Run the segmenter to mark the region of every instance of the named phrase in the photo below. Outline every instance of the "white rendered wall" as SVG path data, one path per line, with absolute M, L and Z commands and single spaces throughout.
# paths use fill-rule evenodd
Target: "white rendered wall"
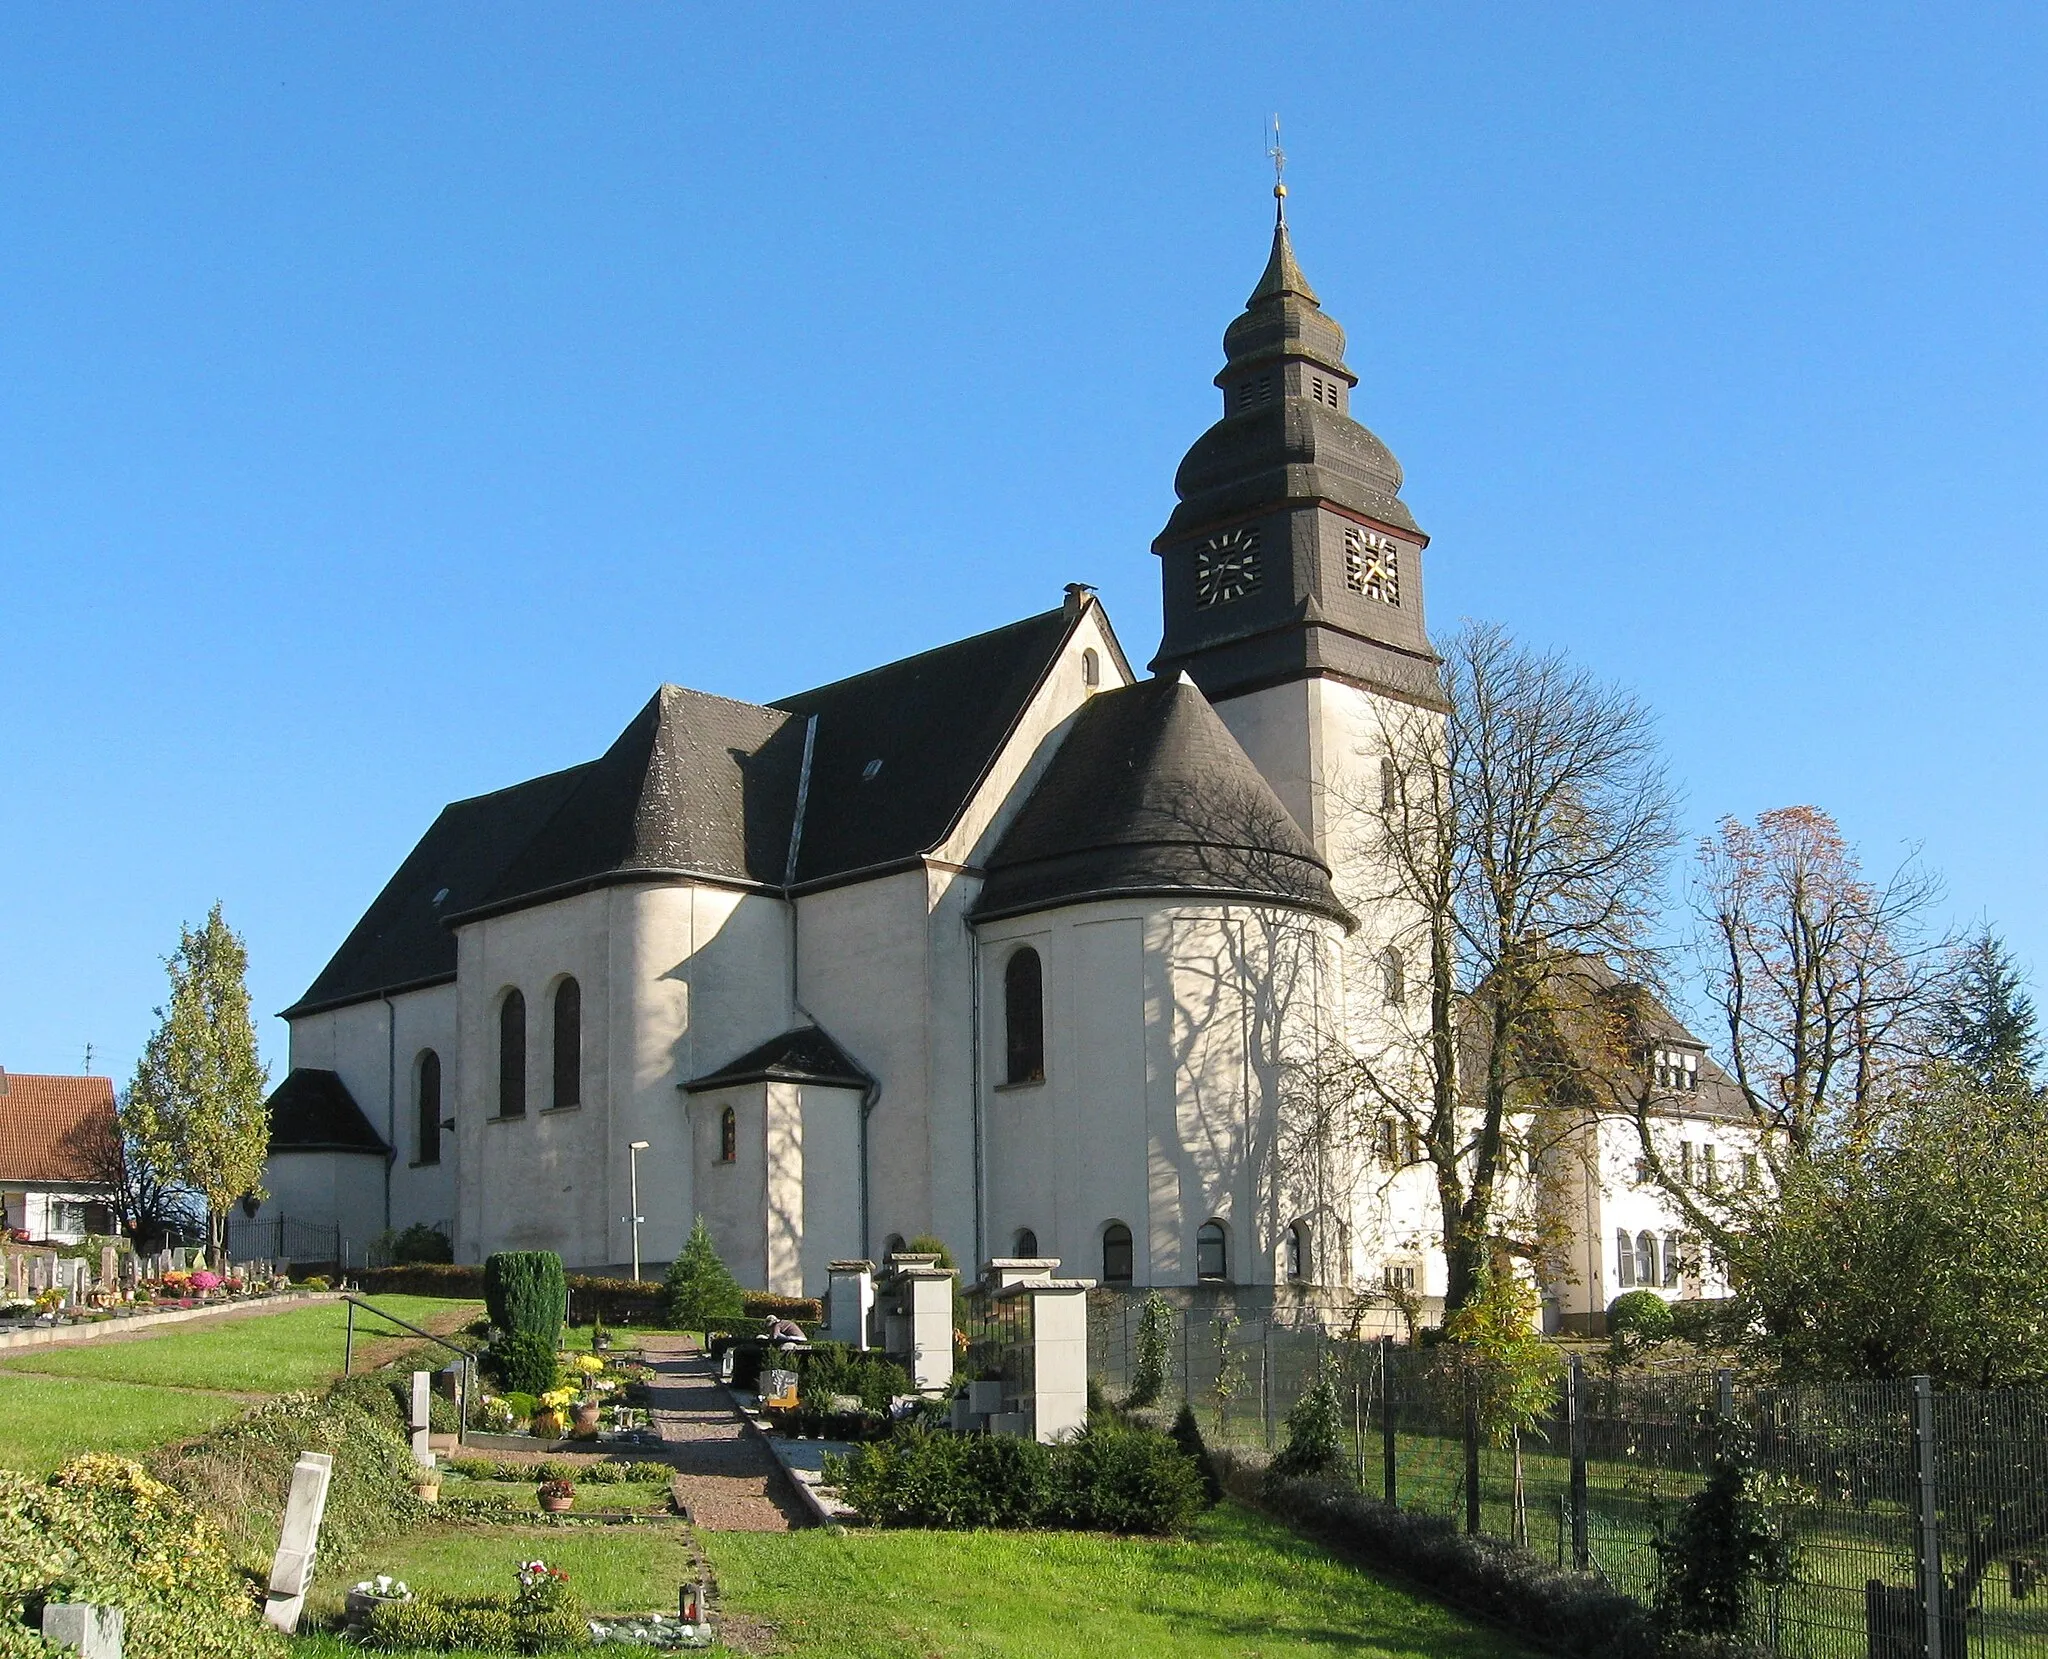
M 360 1153 L 306 1152 L 278 1154 L 267 1164 L 264 1180 L 270 1195 L 258 1212 L 258 1220 L 279 1215 L 320 1226 L 339 1226 L 347 1263 L 362 1266 L 365 1248 L 383 1231 L 384 1160 L 380 1155 Z

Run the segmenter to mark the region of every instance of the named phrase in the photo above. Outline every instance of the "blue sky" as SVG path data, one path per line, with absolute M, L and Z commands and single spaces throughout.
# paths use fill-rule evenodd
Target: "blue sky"
M 1799 801 L 1827 807 L 1879 868 L 1919 844 L 1962 923 L 1991 918 L 2030 965 L 2048 959 L 2048 906 L 2039 877 L 2048 318 L 2043 282 L 2048 11 L 1987 6 L 746 8 L 649 5 L 5 8 L 0 32 L 0 1065 L 129 1072 L 162 994 L 161 957 L 217 897 L 251 944 L 253 995 L 266 1016 L 301 991 L 441 804 L 599 753 L 662 679 L 761 700 L 1051 606 L 1068 579 L 1095 582 L 1139 661 L 1157 644 L 1156 534 L 1179 456 L 1216 414 L 1220 335 L 1262 266 L 1271 204 L 1260 122 L 1283 112 L 1297 249 L 1327 308 L 1350 329 L 1356 412 L 1394 447 L 1426 530 L 1431 624 L 1486 616 L 1634 687 L 1658 710 L 1692 825 Z

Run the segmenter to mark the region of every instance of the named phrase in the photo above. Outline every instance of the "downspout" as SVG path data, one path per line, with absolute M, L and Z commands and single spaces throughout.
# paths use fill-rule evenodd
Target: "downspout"
M 971 921 L 963 916 L 971 957 L 971 1000 L 970 1083 L 972 1107 L 972 1150 L 975 1262 L 977 1267 L 987 1260 L 984 1232 L 984 1187 L 985 1183 L 982 1066 L 982 962 L 978 936 Z
M 395 1126 L 395 1005 L 388 993 L 381 996 L 386 1012 L 387 1034 L 387 1123 L 385 1164 L 383 1182 L 383 1230 L 388 1233 L 392 1227 L 392 1172 L 397 1154 Z

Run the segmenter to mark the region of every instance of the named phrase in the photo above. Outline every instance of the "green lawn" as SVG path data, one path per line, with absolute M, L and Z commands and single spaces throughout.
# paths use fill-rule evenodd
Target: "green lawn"
M 249 1408 L 249 1397 L 322 1387 L 341 1370 L 347 1307 L 325 1302 L 210 1323 L 180 1324 L 115 1340 L 0 1352 L 0 1465 L 44 1473 L 78 1452 L 93 1450 L 137 1456 L 158 1445 L 199 1434 Z M 388 1297 L 377 1302 L 416 1326 L 455 1328 L 480 1312 L 476 1304 L 426 1298 Z M 387 1337 L 365 1338 L 376 1322 L 358 1314 L 358 1360 L 401 1345 Z
M 722 1606 L 774 1626 L 783 1649 L 799 1659 L 1163 1659 L 1269 1659 L 1377 1655 L 1408 1659 L 1519 1659 L 1529 1651 L 1506 1637 L 1360 1572 L 1249 1511 L 1229 1505 L 1206 1518 L 1196 1536 L 1179 1542 L 1072 1533 L 801 1532 L 786 1534 L 700 1533 L 718 1577 Z
M 172 1390 L 122 1383 L 0 1373 L 0 1466 L 45 1474 L 81 1451 L 93 1450 L 137 1457 L 154 1446 L 198 1435 L 249 1408 L 247 1402 L 231 1396 Z
M 330 1302 L 219 1322 L 172 1326 L 154 1334 L 54 1348 L 33 1348 L 0 1354 L 0 1370 L 155 1385 L 170 1388 L 197 1388 L 250 1393 L 279 1393 L 322 1386 L 341 1371 L 348 1309 L 343 1303 Z M 391 1295 L 375 1302 L 414 1325 L 458 1325 L 481 1311 L 480 1304 Z M 391 1329 L 357 1310 L 358 1355 Z

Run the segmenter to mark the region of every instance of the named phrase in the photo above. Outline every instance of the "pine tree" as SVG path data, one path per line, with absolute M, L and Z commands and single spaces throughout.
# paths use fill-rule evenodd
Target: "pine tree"
M 1335 1479 L 1343 1473 L 1345 1461 L 1342 1409 L 1328 1371 L 1323 1369 L 1286 1415 L 1287 1440 L 1268 1468 L 1272 1479 L 1301 1478 Z
M 744 1317 L 744 1297 L 740 1286 L 720 1257 L 700 1213 L 679 1256 L 671 1263 L 663 1283 L 670 1323 L 677 1328 L 700 1331 L 707 1339 L 712 1328 L 730 1323 Z
M 182 927 L 179 948 L 167 961 L 172 994 L 140 1061 L 129 1095 L 130 1132 L 138 1155 L 205 1199 L 211 1250 L 216 1262 L 223 1256 L 229 1208 L 245 1195 L 263 1196 L 260 1181 L 267 1155 L 269 1127 L 265 1093 L 269 1070 L 258 1059 L 246 985 L 247 953 L 242 940 L 226 924 L 218 901 L 199 930 Z
M 2013 1092 L 2030 1088 L 2043 1058 L 2032 999 L 2026 994 L 2022 973 L 1998 936 L 1987 927 L 1963 948 L 1938 1015 L 1940 1053 L 1989 1092 Z

